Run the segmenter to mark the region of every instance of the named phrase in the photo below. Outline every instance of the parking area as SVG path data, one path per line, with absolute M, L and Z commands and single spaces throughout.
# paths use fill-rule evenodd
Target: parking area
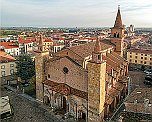
M 142 88 L 149 87 L 151 86 L 146 85 L 143 83 L 146 75 L 143 71 L 129 71 L 129 75 L 131 78 L 131 90 L 135 90 L 133 89 L 141 87 Z

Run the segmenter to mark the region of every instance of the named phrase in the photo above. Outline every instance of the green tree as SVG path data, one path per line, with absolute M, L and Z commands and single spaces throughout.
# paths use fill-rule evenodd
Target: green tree
M 17 76 L 21 78 L 21 80 L 24 80 L 26 82 L 30 79 L 35 75 L 35 63 L 31 58 L 30 56 L 26 55 L 21 55 L 17 57 L 16 60 L 17 75 Z

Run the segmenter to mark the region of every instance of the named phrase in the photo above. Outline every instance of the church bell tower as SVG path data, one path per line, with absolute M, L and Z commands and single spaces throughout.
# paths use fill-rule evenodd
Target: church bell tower
M 46 58 L 49 54 L 49 52 L 44 51 L 43 44 L 43 37 L 44 36 L 40 35 L 39 40 L 38 50 L 35 51 L 36 54 L 35 61 L 36 77 L 36 99 L 42 102 L 43 102 L 43 82 L 45 79 L 45 71 L 44 73 L 45 69 L 45 60 Z
M 105 90 L 105 86 L 106 66 L 106 61 L 104 61 L 102 57 L 103 57 L 103 53 L 101 49 L 100 41 L 97 39 L 94 49 L 94 51 L 92 53 L 92 60 L 87 64 L 88 70 L 88 122 L 102 122 L 104 118 L 104 112 L 105 94 L 106 94 Z
M 111 42 L 115 45 L 116 45 L 115 51 L 121 56 L 123 57 L 123 53 L 124 43 L 124 30 L 125 30 L 123 25 L 122 22 L 120 10 L 120 6 L 118 6 L 118 10 L 115 22 L 114 27 L 111 28 Z

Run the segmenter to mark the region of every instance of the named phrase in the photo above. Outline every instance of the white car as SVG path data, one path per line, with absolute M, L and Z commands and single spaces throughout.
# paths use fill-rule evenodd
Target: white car
M 13 114 L 12 111 L 9 99 L 9 97 L 7 96 L 3 97 L 0 98 L 0 102 L 1 110 L 0 108 L 1 119 L 8 118 L 10 118 L 12 115 Z
M 148 74 L 146 75 L 151 75 L 152 74 L 152 70 L 145 70 L 144 73 Z

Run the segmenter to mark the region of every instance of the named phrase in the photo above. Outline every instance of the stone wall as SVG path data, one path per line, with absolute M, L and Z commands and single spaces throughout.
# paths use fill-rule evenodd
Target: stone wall
M 51 62 L 48 63 L 50 64 L 46 65 L 49 67 L 47 71 L 46 72 L 47 76 L 50 75 L 50 79 L 48 76 L 48 79 L 58 83 L 65 83 L 71 87 L 75 88 L 79 90 L 87 92 L 87 72 L 80 66 L 79 66 L 71 61 L 65 57 L 63 58 L 59 58 L 61 59 Z M 63 69 L 65 66 L 68 70 L 68 72 L 66 73 L 64 73 Z
M 43 86 L 42 82 L 43 82 L 45 78 L 44 69 L 44 56 L 49 54 L 47 53 L 49 52 L 45 53 L 37 53 L 35 60 L 35 64 L 36 74 L 36 99 L 42 101 L 43 101 Z
M 89 62 L 88 65 L 88 112 L 89 110 L 88 116 L 88 120 L 91 122 L 97 121 L 98 122 L 103 120 L 104 114 L 102 113 L 104 113 L 103 109 L 104 111 L 105 96 L 106 92 L 105 91 L 105 84 L 106 80 L 105 82 L 106 72 L 106 62 L 98 63 L 99 64 Z

